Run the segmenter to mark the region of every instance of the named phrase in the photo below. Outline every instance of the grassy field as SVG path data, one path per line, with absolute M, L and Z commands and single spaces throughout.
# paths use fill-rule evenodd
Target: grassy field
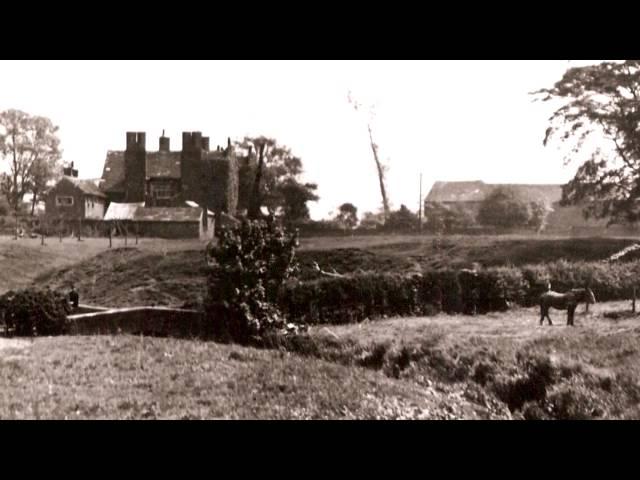
M 0 418 L 616 418 L 640 418 L 640 317 L 606 318 L 605 312 L 630 310 L 630 302 L 611 302 L 594 305 L 586 315 L 580 307 L 575 328 L 565 327 L 565 316 L 552 310 L 553 327 L 538 327 L 538 310 L 521 308 L 475 317 L 443 314 L 431 317 L 390 319 L 351 325 L 312 328 L 309 336 L 282 343 L 277 350 L 260 350 L 199 341 L 121 336 L 38 338 L 34 340 L 0 339 Z M 177 305 L 198 300 L 203 295 L 206 270 L 201 242 L 146 239 L 125 249 L 119 239 L 110 250 L 106 239 L 64 240 L 50 239 L 41 247 L 39 239 L 0 239 L 1 259 L 0 290 L 32 284 L 66 288 L 71 281 L 79 287 L 82 302 L 111 306 L 140 305 Z M 403 272 L 442 265 L 542 263 L 563 258 L 570 260 L 602 260 L 637 240 L 612 238 L 434 237 L 389 236 L 304 239 L 298 255 L 306 276 L 313 261 L 344 273 L 360 271 Z
M 546 384 L 547 396 L 540 401 L 552 410 L 551 418 L 638 418 L 640 414 L 640 315 L 630 315 L 630 302 L 608 302 L 592 306 L 587 314 L 582 307 L 576 315 L 576 327 L 566 327 L 566 313 L 552 311 L 553 326 L 539 326 L 538 308 L 521 309 L 472 317 L 462 315 L 391 319 L 384 321 L 326 327 L 311 327 L 312 345 L 293 346 L 289 348 L 313 357 L 329 359 L 345 365 L 363 365 L 374 370 L 383 371 L 387 376 L 423 385 L 444 384 L 461 388 L 467 393 L 480 392 L 476 400 L 485 405 L 488 398 L 497 398 L 508 405 L 512 401 L 513 414 L 522 414 L 523 406 L 518 401 L 536 393 L 518 391 L 531 371 L 526 362 L 549 369 L 549 377 L 537 382 Z M 607 319 L 606 312 L 626 312 L 619 320 Z M 595 413 L 588 408 L 602 410 Z
M 481 406 L 467 401 L 454 391 L 447 393 L 428 391 L 413 383 L 388 378 L 381 373 L 359 368 L 351 368 L 325 361 L 305 358 L 284 352 L 262 350 L 194 341 L 124 336 L 38 338 L 32 341 L 0 339 L 0 419 L 7 419 L 308 419 L 350 419 L 449 418 L 451 410 L 462 411 L 467 418 L 490 418 L 491 413 Z
M 37 276 L 49 271 L 54 271 L 91 258 L 101 253 L 109 251 L 108 239 L 98 238 L 87 238 L 80 240 L 66 237 L 60 242 L 58 238 L 47 238 L 43 247 L 40 239 L 23 238 L 15 241 L 12 236 L 0 236 L 0 264 L 2 268 L 0 272 L 0 292 L 10 289 L 20 288 L 29 285 Z M 128 245 L 140 252 L 165 254 L 170 252 L 202 248 L 202 243 L 197 240 L 177 240 L 167 241 L 160 239 L 145 239 L 141 238 L 137 246 L 134 239 L 129 239 Z M 114 238 L 113 247 L 124 247 L 124 240 Z
M 521 359 L 534 359 L 541 366 L 549 365 L 551 379 L 545 380 L 548 407 L 556 418 L 638 418 L 640 395 L 640 325 L 638 316 L 617 321 L 604 318 L 605 311 L 629 309 L 628 303 L 607 303 L 577 315 L 576 328 L 566 327 L 562 314 L 551 315 L 557 325 L 538 327 L 536 309 L 523 309 L 477 317 L 441 315 L 427 318 L 404 318 L 346 326 L 313 327 L 309 336 L 275 350 L 263 350 L 201 341 L 129 336 L 86 336 L 25 339 L 0 339 L 0 418 L 87 419 L 198 419 L 221 418 L 264 419 L 497 419 L 522 418 L 533 404 L 518 405 L 519 399 L 534 395 Z M 515 400 L 515 405 L 510 412 L 507 405 Z
M 100 304 L 105 306 L 170 305 L 176 306 L 195 302 L 204 295 L 205 267 L 202 242 L 196 241 L 164 241 L 157 239 L 141 239 L 139 245 L 124 249 L 120 240 L 114 243 L 114 248 L 108 249 L 103 239 L 87 239 L 84 243 L 66 239 L 61 244 L 49 239 L 47 247 L 41 247 L 36 239 L 17 244 L 6 241 L 0 244 L 0 251 L 5 257 L 5 270 L 0 275 L 0 289 L 26 285 L 31 282 L 56 288 L 67 288 L 71 282 L 77 285 L 83 302 Z M 447 237 L 443 239 L 411 236 L 337 237 L 303 239 L 298 256 L 302 269 L 301 279 L 316 277 L 311 267 L 315 260 L 325 270 L 335 269 L 342 274 L 363 271 L 408 273 L 445 265 L 465 266 L 477 261 L 485 266 L 511 264 L 516 265 L 542 263 L 563 258 L 570 260 L 602 260 L 628 245 L 635 243 L 635 239 L 595 238 L 573 239 L 544 237 L 529 239 L 522 237 Z

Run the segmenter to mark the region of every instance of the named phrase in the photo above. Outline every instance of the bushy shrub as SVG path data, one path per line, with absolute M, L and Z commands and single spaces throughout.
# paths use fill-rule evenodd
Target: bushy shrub
M 545 355 L 534 355 L 518 352 L 517 359 L 517 369 L 514 373 L 498 375 L 492 383 L 491 388 L 498 398 L 506 404 L 512 412 L 521 409 L 528 402 L 541 402 L 546 398 L 547 390 L 556 380 L 556 371 L 550 358 Z
M 279 292 L 285 282 L 296 274 L 295 250 L 298 245 L 297 233 L 291 234 L 276 224 L 272 217 L 264 221 L 251 221 L 245 220 L 235 228 L 221 228 L 217 246 L 206 250 L 217 264 L 211 271 L 209 278 L 207 307 L 205 309 L 214 326 L 214 335 L 242 343 L 257 340 L 268 331 L 285 328 L 285 321 L 276 303 Z
M 589 387 L 581 377 L 573 377 L 556 385 L 547 395 L 545 408 L 551 418 L 563 420 L 584 420 L 598 418 L 602 418 L 606 415 L 609 408 L 607 403 L 603 398 L 603 394 L 598 394 L 594 389 Z
M 15 292 L 11 291 L 6 293 L 0 297 L 0 309 L 3 313 L 5 325 L 8 330 L 13 330 L 15 334 L 20 336 L 47 335 L 58 335 L 67 333 L 68 329 L 67 315 L 72 311 L 66 295 L 59 292 L 50 290 L 41 290 L 29 288 Z

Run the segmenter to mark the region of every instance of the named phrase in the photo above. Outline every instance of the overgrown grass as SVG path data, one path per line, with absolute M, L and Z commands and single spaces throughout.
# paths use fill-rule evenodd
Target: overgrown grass
M 538 327 L 535 309 L 525 309 L 482 317 L 440 316 L 433 318 L 400 319 L 350 326 L 314 327 L 309 336 L 280 340 L 279 347 L 305 356 L 320 358 L 351 366 L 359 366 L 383 372 L 387 377 L 415 383 L 424 387 L 438 386 L 444 390 L 454 387 L 462 389 L 467 399 L 480 404 L 498 414 L 506 407 L 518 418 L 553 419 L 636 418 L 640 411 L 637 406 L 640 399 L 640 330 L 636 317 L 617 322 L 608 321 L 603 315 L 606 306 L 599 305 L 587 315 L 578 315 L 578 327 Z
M 488 410 L 452 394 L 428 392 L 414 384 L 391 379 L 381 373 L 303 357 L 285 352 L 261 350 L 196 341 L 126 336 L 40 338 L 0 349 L 0 419 L 209 419 L 213 418 L 244 419 L 342 419 L 447 418 L 452 410 L 468 418 L 489 418 Z

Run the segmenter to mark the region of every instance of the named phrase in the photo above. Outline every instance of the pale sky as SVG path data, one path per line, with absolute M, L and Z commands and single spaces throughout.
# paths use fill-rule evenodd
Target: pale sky
M 107 150 L 124 150 L 126 131 L 147 131 L 147 150 L 157 150 L 162 129 L 171 137 L 171 150 L 181 149 L 181 131 L 200 131 L 211 138 L 211 147 L 250 135 L 271 135 L 303 159 L 304 180 L 317 183 L 320 200 L 309 204 L 313 219 L 326 217 L 345 201 L 357 205 L 359 213 L 380 208 L 381 198 L 364 116 L 355 112 L 346 100 L 349 89 L 362 103 L 377 104 L 373 130 L 381 156 L 389 165 L 387 184 L 392 207 L 397 208 L 403 203 L 415 211 L 418 207 L 420 171 L 423 175 L 423 197 L 435 180 L 482 180 L 486 182 L 530 183 L 564 183 L 573 176 L 577 165 L 564 166 L 558 148 L 541 146 L 552 105 L 533 101 L 528 92 L 553 85 L 569 66 L 591 64 L 599 61 L 377 61 L 0 61 L 0 110 L 12 108 L 49 117 L 58 127 L 65 161 L 74 161 L 82 178 L 100 177 Z

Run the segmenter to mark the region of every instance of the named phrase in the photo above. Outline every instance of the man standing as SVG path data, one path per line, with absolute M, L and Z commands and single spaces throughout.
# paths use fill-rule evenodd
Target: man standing
M 71 286 L 71 290 L 69 294 L 69 299 L 74 309 L 77 309 L 79 304 L 79 295 L 75 288 L 73 284 Z

